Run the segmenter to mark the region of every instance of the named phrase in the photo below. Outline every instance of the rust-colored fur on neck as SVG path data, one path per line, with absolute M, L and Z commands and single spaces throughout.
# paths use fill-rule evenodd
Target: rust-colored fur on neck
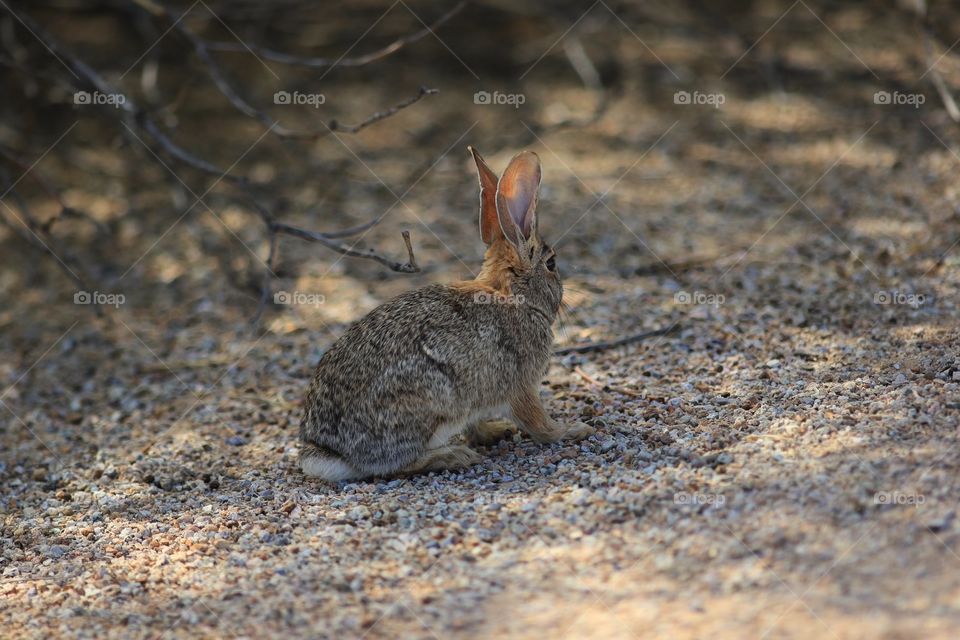
M 462 281 L 451 285 L 464 292 L 483 291 L 491 291 L 506 295 L 511 294 L 513 277 L 511 269 L 516 270 L 522 268 L 519 257 L 507 240 L 501 237 L 495 240 L 486 250 L 482 267 L 478 276 L 473 280 Z

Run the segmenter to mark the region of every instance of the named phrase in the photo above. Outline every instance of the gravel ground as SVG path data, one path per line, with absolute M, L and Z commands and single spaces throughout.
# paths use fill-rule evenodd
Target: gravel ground
M 398 229 L 411 227 L 425 273 L 406 278 L 290 242 L 279 288 L 324 295 L 324 304 L 271 308 L 260 328 L 250 331 L 251 300 L 229 286 L 220 261 L 189 243 L 217 224 L 178 227 L 143 263 L 123 305 L 97 316 L 71 304 L 69 284 L 41 290 L 4 268 L 3 291 L 17 302 L 0 306 L 0 379 L 7 413 L 0 420 L 0 635 L 19 637 L 334 637 L 859 638 L 954 637 L 960 625 L 960 387 L 956 159 L 930 132 L 949 139 L 951 125 L 932 98 L 923 110 L 885 108 L 870 101 L 874 86 L 812 85 L 759 94 L 731 80 L 722 110 L 678 108 L 646 59 L 646 70 L 590 131 L 560 130 L 536 135 L 489 112 L 439 100 L 402 115 L 405 128 L 465 131 L 476 115 L 476 142 L 497 168 L 521 145 L 537 150 L 544 162 L 543 224 L 548 239 L 558 244 L 572 310 L 558 329 L 559 345 L 612 339 L 662 327 L 675 331 L 631 346 L 554 359 L 541 391 L 559 420 L 585 420 L 599 431 L 585 442 L 538 445 L 518 436 L 485 449 L 486 461 L 463 472 L 327 486 L 303 478 L 296 466 L 299 404 L 321 352 L 351 320 L 402 289 L 461 276 L 478 266 L 474 182 L 465 152 L 444 158 L 367 240 L 400 252 Z M 384 209 L 394 201 L 372 187 L 364 166 L 347 157 L 351 174 L 339 196 L 359 212 Z M 858 67 L 824 29 L 815 43 L 784 44 L 784 58 L 802 68 L 816 52 Z M 908 65 L 895 46 L 864 37 L 853 44 L 867 63 L 893 75 Z M 667 63 L 686 74 L 703 72 L 685 55 L 690 43 L 643 32 Z M 144 251 L 136 237 L 158 238 L 159 229 L 127 228 L 117 259 L 126 266 Z M 388 175 L 397 157 L 360 151 L 378 174 Z M 225 214 L 232 231 L 259 249 L 251 224 Z M 425 162 L 457 138 L 403 152 Z M 648 55 L 628 37 L 621 54 Z M 573 83 L 564 103 L 588 99 Z M 372 132 L 360 138 L 368 150 L 383 142 Z
M 940 326 L 958 311 L 944 303 L 907 313 L 916 321 L 903 326 L 857 321 L 847 330 L 786 320 L 812 284 L 777 276 L 776 286 L 800 292 L 774 312 L 730 296 L 721 306 L 675 311 L 679 333 L 598 355 L 557 358 L 542 391 L 558 416 L 593 423 L 600 433 L 581 444 L 536 445 L 517 436 L 488 449 L 486 462 L 465 472 L 330 487 L 309 482 L 296 469 L 297 406 L 310 370 L 295 364 L 311 342 L 307 332 L 229 340 L 229 359 L 250 352 L 208 396 L 190 374 L 209 365 L 214 382 L 223 369 L 215 363 L 169 364 L 184 380 L 160 373 L 117 376 L 105 389 L 89 383 L 89 393 L 118 398 L 115 409 L 92 415 L 82 409 L 86 399 L 23 414 L 18 448 L 4 454 L 3 624 L 14 635 L 100 637 L 155 636 L 435 637 L 545 634 L 552 637 L 754 636 L 769 632 L 778 637 L 950 637 L 960 621 L 957 445 L 960 365 L 956 330 Z M 627 330 L 637 321 L 619 307 L 645 297 L 632 282 L 609 282 L 579 311 Z M 84 347 L 80 336 L 66 339 L 38 369 Z M 69 426 L 90 426 L 99 445 L 76 464 L 69 461 L 91 442 Z M 188 417 L 157 435 L 140 424 L 170 424 L 193 405 Z M 38 448 L 28 429 L 52 447 Z

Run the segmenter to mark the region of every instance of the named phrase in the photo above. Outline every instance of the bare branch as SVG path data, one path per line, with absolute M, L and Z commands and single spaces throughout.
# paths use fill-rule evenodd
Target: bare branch
M 362 56 L 335 58 L 295 56 L 255 45 L 247 45 L 237 42 L 206 42 L 205 47 L 212 51 L 235 52 L 247 52 L 252 51 L 261 58 L 283 64 L 303 66 L 313 68 L 322 68 L 338 66 L 343 67 L 359 67 L 382 59 L 397 52 L 405 46 L 416 42 L 437 29 L 458 13 L 468 4 L 468 0 L 463 0 L 435 21 L 430 25 L 414 33 L 398 40 L 380 49 Z
M 416 95 L 401 102 L 387 110 L 375 113 L 359 123 L 354 125 L 340 123 L 335 120 L 331 120 L 328 126 L 331 132 L 344 132 L 354 134 L 367 127 L 375 123 L 385 119 L 421 100 L 424 96 L 437 94 L 438 90 L 425 87 L 421 87 Z
M 415 273 L 421 271 L 416 263 L 412 248 L 409 243 L 409 233 L 405 231 L 405 240 L 408 251 L 408 262 L 403 263 L 392 260 L 379 254 L 374 249 L 359 250 L 345 244 L 341 243 L 330 237 L 318 232 L 311 231 L 280 222 L 272 222 L 271 227 L 274 232 L 290 235 L 307 241 L 319 243 L 343 255 L 373 260 L 396 272 L 407 273 Z
M 401 232 L 408 252 L 408 263 L 414 271 L 419 271 L 416 261 L 410 238 L 410 234 L 408 230 L 404 230 Z
M 377 218 L 368 222 L 335 232 L 323 232 L 323 235 L 328 238 L 333 239 L 348 237 L 361 233 L 377 225 L 381 221 L 383 216 Z

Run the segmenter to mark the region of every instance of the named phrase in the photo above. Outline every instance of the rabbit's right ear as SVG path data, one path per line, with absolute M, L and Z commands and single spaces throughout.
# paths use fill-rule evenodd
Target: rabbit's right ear
M 538 155 L 531 151 L 522 151 L 514 156 L 502 175 L 498 184 L 496 200 L 502 231 L 522 255 L 524 246 L 537 232 L 537 221 L 536 210 L 541 179 L 541 167 Z
M 487 165 L 477 150 L 471 146 L 467 147 L 472 155 L 477 167 L 480 189 L 480 227 L 481 237 L 486 246 L 491 244 L 498 238 L 503 236 L 498 218 L 496 199 L 498 180 L 496 175 Z

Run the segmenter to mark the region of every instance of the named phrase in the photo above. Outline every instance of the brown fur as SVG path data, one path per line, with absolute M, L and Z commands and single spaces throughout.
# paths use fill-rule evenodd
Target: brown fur
M 522 264 L 515 251 L 506 239 L 500 237 L 491 244 L 487 249 L 484 256 L 484 261 L 480 272 L 475 279 L 453 283 L 451 286 L 465 292 L 471 293 L 478 291 L 494 292 L 504 295 L 510 295 L 513 291 L 513 276 L 511 270 L 517 270 L 521 268 Z
M 540 180 L 539 160 L 530 151 L 516 155 L 496 186 L 496 199 L 490 196 L 492 173 L 474 151 L 481 177 L 481 236 L 488 245 L 481 272 L 475 280 L 445 285 L 433 285 L 405 293 L 377 308 L 349 328 L 322 357 L 306 399 L 301 427 L 301 468 L 308 474 L 332 481 L 372 476 L 460 468 L 479 461 L 479 453 L 453 440 L 468 430 L 487 440 L 497 430 L 476 425 L 490 415 L 507 408 L 520 429 L 541 443 L 586 436 L 594 431 L 585 424 L 561 425 L 548 416 L 539 399 L 539 384 L 552 353 L 552 325 L 562 301 L 562 286 L 551 249 L 540 239 L 536 223 L 536 195 Z

